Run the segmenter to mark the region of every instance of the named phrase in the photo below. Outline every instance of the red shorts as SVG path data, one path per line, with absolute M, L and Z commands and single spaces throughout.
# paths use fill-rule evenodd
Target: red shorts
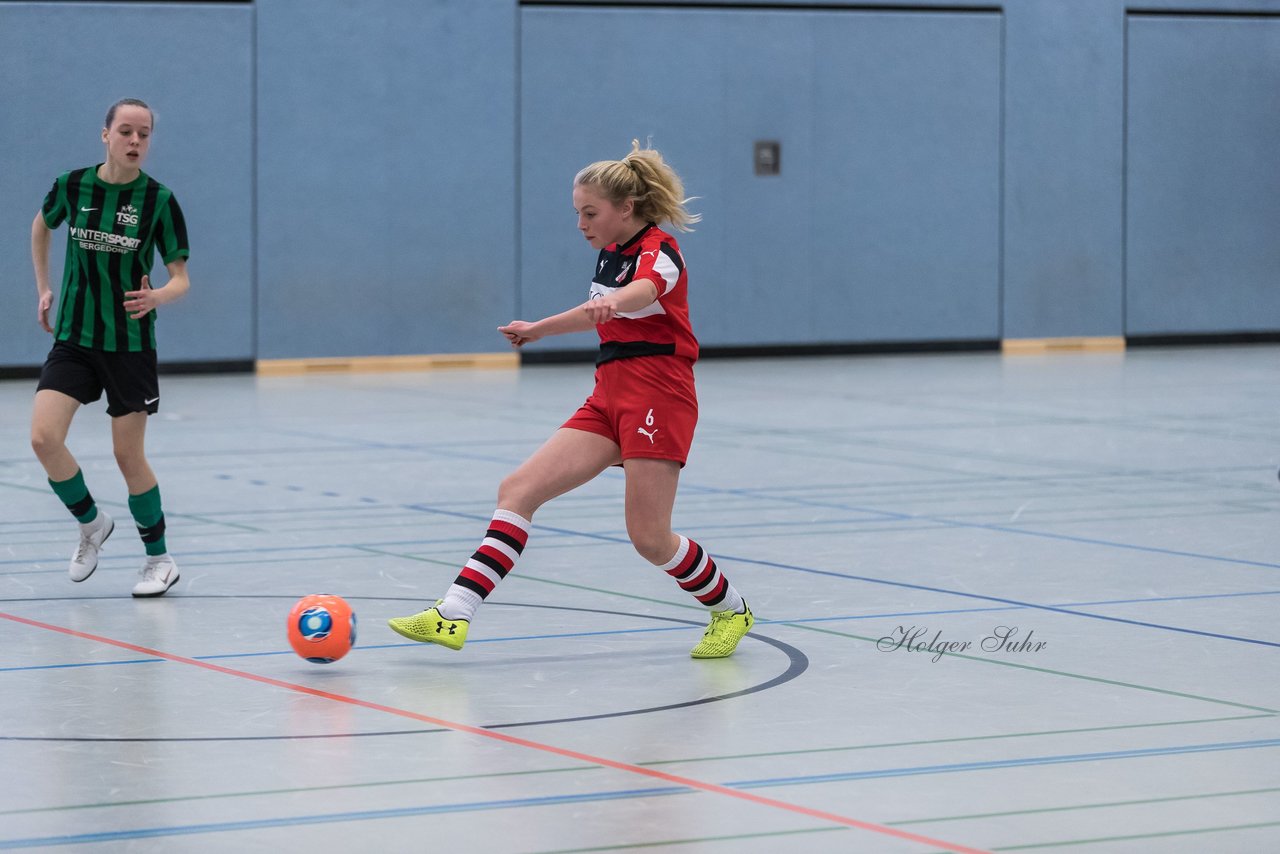
M 641 458 L 673 460 L 683 466 L 687 459 L 697 421 L 697 402 L 691 361 L 674 356 L 644 356 L 609 361 L 596 369 L 596 385 L 591 395 L 563 427 L 587 431 L 609 438 L 619 446 L 622 460 Z

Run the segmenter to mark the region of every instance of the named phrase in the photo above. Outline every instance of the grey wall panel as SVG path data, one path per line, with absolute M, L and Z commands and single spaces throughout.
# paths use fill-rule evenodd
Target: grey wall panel
M 0 231 L 6 249 L 0 256 L 5 311 L 0 312 L 0 365 L 39 365 L 52 341 L 35 322 L 36 299 L 29 249 L 30 224 L 54 178 L 64 171 L 100 162 L 104 155 L 100 132 L 107 107 L 120 97 L 140 97 L 156 110 L 156 129 L 145 171 L 174 190 L 186 217 L 193 249 L 189 267 L 193 289 L 185 301 L 160 310 L 157 332 L 161 362 L 246 360 L 253 356 L 252 175 L 252 7 L 245 5 L 36 4 L 0 3 L 0 127 L 0 147 L 12 154 L 0 174 Z M 54 290 L 59 288 L 66 237 L 65 226 L 55 233 L 50 255 Z M 163 282 L 167 275 L 157 258 L 153 279 Z
M 569 188 L 575 170 L 594 159 L 621 157 L 631 136 L 650 136 L 682 173 L 705 221 L 681 241 L 689 264 L 695 327 L 704 344 L 725 345 L 998 337 L 999 251 L 999 15 L 992 14 L 526 8 L 522 15 L 522 220 L 521 309 L 529 319 L 563 309 L 584 297 L 594 255 L 574 229 Z M 761 138 L 782 143 L 782 173 L 768 178 L 752 174 L 752 143 Z M 617 63 L 617 41 L 600 35 L 644 39 L 643 63 Z
M 514 307 L 515 10 L 511 3 L 395 0 L 372 5 L 341 0 L 261 0 L 259 7 L 259 355 L 263 358 L 495 351 L 508 346 L 493 328 L 509 319 Z
M 1280 330 L 1280 18 L 1134 17 L 1129 22 L 1127 173 L 1127 332 L 1134 334 L 1209 333 Z

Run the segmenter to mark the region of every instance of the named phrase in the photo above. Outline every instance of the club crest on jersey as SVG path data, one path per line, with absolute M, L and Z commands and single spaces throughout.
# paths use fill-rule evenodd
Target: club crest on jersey
M 632 262 L 629 260 L 623 264 L 619 273 L 615 278 L 615 281 L 621 283 L 626 276 L 631 266 Z
M 119 225 L 137 225 L 139 221 L 139 217 L 136 208 L 130 203 L 116 212 L 116 223 Z

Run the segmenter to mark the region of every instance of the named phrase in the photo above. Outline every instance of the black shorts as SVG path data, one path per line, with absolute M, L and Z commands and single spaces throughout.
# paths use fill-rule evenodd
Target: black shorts
M 106 392 L 108 404 L 107 415 L 117 417 L 137 412 L 157 413 L 159 397 L 156 351 L 126 352 L 100 351 L 57 340 L 49 353 L 42 369 L 37 390 L 51 389 L 67 395 L 84 404 L 96 401 Z

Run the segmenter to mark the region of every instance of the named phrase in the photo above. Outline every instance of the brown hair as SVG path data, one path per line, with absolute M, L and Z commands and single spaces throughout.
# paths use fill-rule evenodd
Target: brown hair
M 146 103 L 138 99 L 130 98 L 125 98 L 116 102 L 110 106 L 107 112 L 104 127 L 110 129 L 112 125 L 117 109 L 122 106 L 137 106 L 148 110 L 151 117 L 152 125 L 154 130 L 155 120 L 154 113 Z

